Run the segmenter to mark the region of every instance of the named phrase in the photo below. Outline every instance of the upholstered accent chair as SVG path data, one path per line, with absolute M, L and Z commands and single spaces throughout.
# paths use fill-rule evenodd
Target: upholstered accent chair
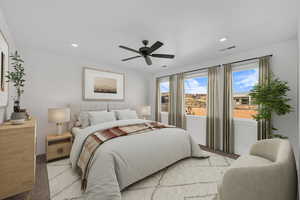
M 221 200 L 296 200 L 297 196 L 297 173 L 294 155 L 290 144 L 288 140 L 278 139 L 268 139 L 259 141 L 251 147 L 250 154 L 248 155 L 242 156 L 232 164 L 232 165 L 225 173 L 221 183 L 218 188 L 218 198 Z

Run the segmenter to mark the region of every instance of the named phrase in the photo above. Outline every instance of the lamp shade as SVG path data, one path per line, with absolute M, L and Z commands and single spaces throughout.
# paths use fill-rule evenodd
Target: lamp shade
M 146 116 L 150 116 L 151 114 L 151 106 L 143 106 L 141 109 L 141 115 Z
M 49 108 L 48 111 L 48 121 L 50 122 L 57 123 L 61 123 L 70 121 L 70 109 L 68 108 Z

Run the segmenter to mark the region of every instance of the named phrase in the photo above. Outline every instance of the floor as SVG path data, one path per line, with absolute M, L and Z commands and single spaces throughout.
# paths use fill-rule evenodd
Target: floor
M 5 199 L 6 200 L 49 200 L 50 198 L 50 193 L 48 181 L 47 163 L 46 162 L 45 155 L 41 155 L 37 157 L 36 174 L 36 183 L 32 192 L 18 195 Z M 213 151 L 201 146 L 202 150 L 213 152 L 220 155 L 225 156 L 232 159 L 235 159 L 239 156 L 235 155 L 231 155 L 220 152 Z
M 186 200 L 211 200 L 216 199 L 217 191 L 217 185 L 222 178 L 226 170 L 234 160 L 219 154 L 208 152 L 203 152 L 210 157 L 206 159 L 188 158 L 180 161 L 134 184 L 122 191 L 121 195 L 123 200 Z M 47 164 L 51 200 L 77 199 L 82 196 L 81 189 L 81 181 L 80 176 L 71 169 L 69 159 L 59 160 L 60 161 L 52 162 Z

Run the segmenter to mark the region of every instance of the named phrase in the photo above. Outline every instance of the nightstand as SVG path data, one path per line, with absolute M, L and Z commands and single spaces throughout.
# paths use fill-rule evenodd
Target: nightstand
M 52 134 L 47 136 L 46 139 L 46 145 L 47 161 L 55 160 L 63 158 L 69 157 L 72 145 L 73 139 L 73 137 L 71 133 L 70 132 L 66 132 L 60 135 L 54 134 Z

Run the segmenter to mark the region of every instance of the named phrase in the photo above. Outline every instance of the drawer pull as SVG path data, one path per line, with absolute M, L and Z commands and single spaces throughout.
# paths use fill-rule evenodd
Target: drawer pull
M 64 149 L 62 148 L 58 148 L 57 151 L 58 154 L 62 154 L 64 151 Z

